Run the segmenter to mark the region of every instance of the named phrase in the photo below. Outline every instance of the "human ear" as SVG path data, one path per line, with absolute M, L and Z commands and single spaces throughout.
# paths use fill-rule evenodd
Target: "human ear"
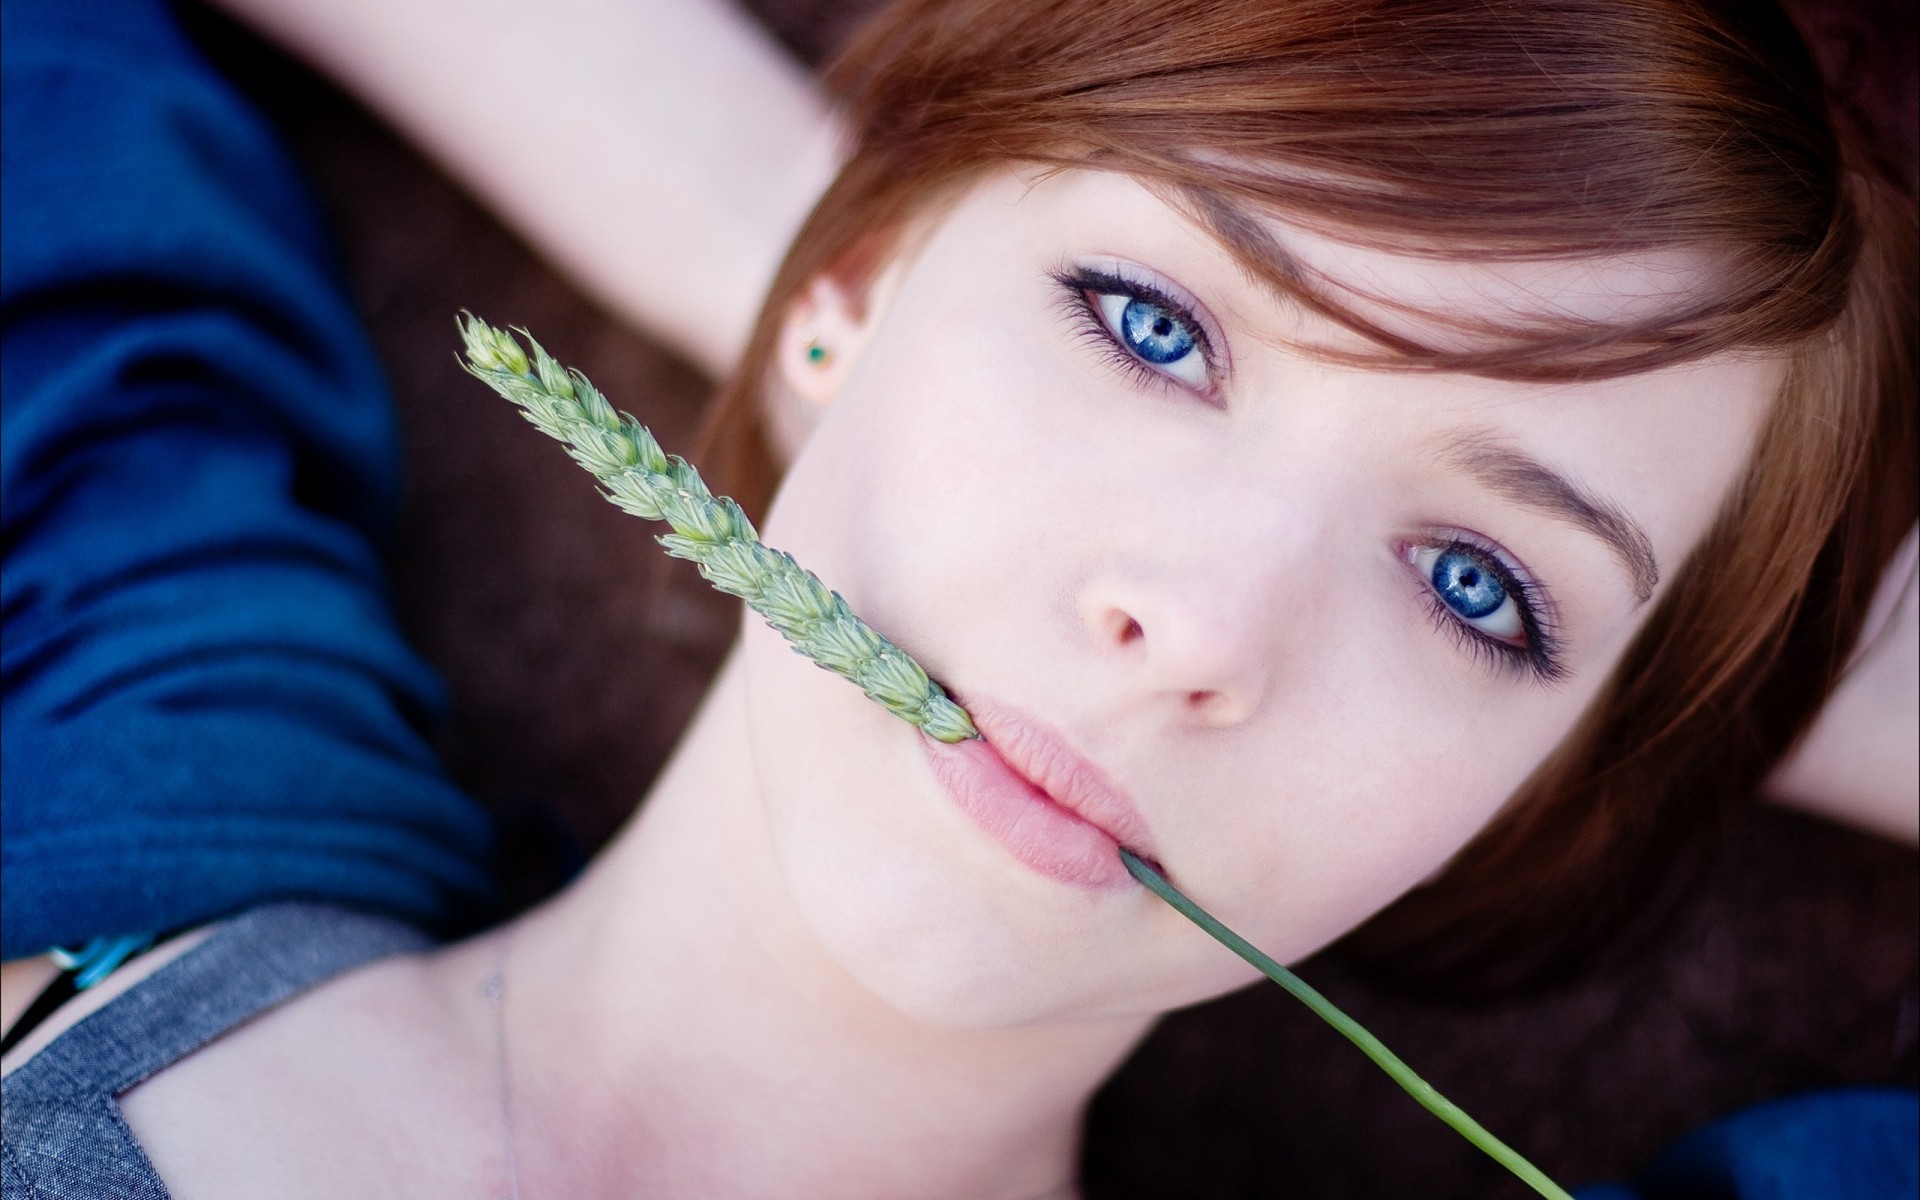
M 765 400 L 770 436 L 781 462 L 790 462 L 861 360 L 904 273 L 904 262 L 897 258 L 856 288 L 829 273 L 816 278 L 788 305 L 776 342 L 772 376 Z
M 883 280 L 877 279 L 859 294 L 828 274 L 815 278 L 789 306 L 780 333 L 776 356 L 780 381 L 798 399 L 813 409 L 824 409 L 839 392 L 867 346 L 885 303 Z

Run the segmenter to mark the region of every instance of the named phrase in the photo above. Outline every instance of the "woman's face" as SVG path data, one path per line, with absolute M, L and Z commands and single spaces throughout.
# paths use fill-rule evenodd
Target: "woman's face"
M 1320 948 L 1444 866 L 1570 730 L 1707 527 L 1745 460 L 1781 371 L 1774 360 L 1726 357 L 1632 378 L 1555 386 L 1330 365 L 1296 349 L 1300 342 L 1365 347 L 1256 284 L 1216 242 L 1129 176 L 1090 172 L 1026 175 L 1008 170 L 967 191 L 879 280 L 863 308 L 820 286 L 796 313 L 780 371 L 821 409 L 762 530 L 769 543 L 792 552 L 974 709 L 991 744 L 1080 816 L 1028 794 L 983 748 L 930 752 L 927 740 L 750 620 L 744 646 L 753 752 L 782 873 L 800 912 L 838 963 L 901 1011 L 943 1024 L 984 1027 L 1147 1014 L 1198 1001 L 1251 980 L 1253 971 L 1112 867 L 1113 834 L 1160 861 L 1173 883 L 1283 962 Z M 1390 256 L 1267 223 L 1291 255 L 1369 292 L 1434 311 L 1507 318 L 1548 307 L 1606 317 L 1671 300 L 1690 273 L 1672 260 L 1494 268 Z M 817 328 L 831 356 L 817 365 L 798 348 Z

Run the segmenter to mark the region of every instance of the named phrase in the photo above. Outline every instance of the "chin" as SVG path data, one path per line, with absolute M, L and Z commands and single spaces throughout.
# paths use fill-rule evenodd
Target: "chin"
M 1064 948 L 1087 944 L 1089 929 L 1074 930 L 1018 885 L 1002 885 L 1018 865 L 978 862 L 950 840 L 896 839 L 884 828 L 856 828 L 834 822 L 807 821 L 774 833 L 780 868 L 796 912 L 829 958 L 863 989 L 904 1017 L 952 1030 L 1010 1028 L 1084 1016 L 1096 983 Z
M 795 913 L 828 958 L 865 992 L 910 1020 L 946 1029 L 1004 1029 L 1088 1018 L 1107 1005 L 1118 982 L 1101 974 L 1118 957 L 1098 950 L 1120 936 L 1113 916 L 1035 875 L 956 820 L 950 829 L 913 794 L 869 793 L 870 804 L 847 803 L 846 791 L 815 779 L 816 787 L 787 793 L 773 824 L 773 844 L 778 870 Z
M 1140 1015 L 1148 1011 L 1135 992 L 1139 978 L 1131 905 L 1040 876 L 976 829 L 938 788 L 921 750 L 919 733 L 863 696 L 856 687 L 795 655 L 773 631 L 749 619 L 741 644 L 749 738 L 775 869 L 793 910 L 830 961 L 863 990 L 909 1019 L 935 1027 L 984 1030 Z
M 1073 1005 L 1073 997 L 1051 994 L 1077 985 L 1063 970 L 1059 931 L 1049 928 L 1059 913 L 1021 867 L 982 842 L 957 816 L 945 821 L 924 778 L 916 731 L 869 700 L 850 684 L 797 657 L 770 630 L 749 628 L 743 641 L 752 750 L 777 871 L 794 910 L 829 959 L 864 990 L 911 1020 L 956 1029 L 1002 1028 L 1042 1022 Z

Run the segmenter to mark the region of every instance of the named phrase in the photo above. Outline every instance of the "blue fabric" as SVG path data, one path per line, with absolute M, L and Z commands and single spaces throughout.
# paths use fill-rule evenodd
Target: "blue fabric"
M 1577 1200 L 1911 1200 L 1920 1193 L 1920 1093 L 1902 1089 L 1854 1089 L 1806 1094 L 1749 1108 L 1693 1133 L 1660 1156 L 1628 1185 L 1600 1185 L 1579 1190 Z
M 0 598 L 0 762 L 0 956 L 198 922 L 273 898 L 331 899 L 445 929 L 492 898 L 490 829 L 483 813 L 445 778 L 424 739 L 445 705 L 437 679 L 403 642 L 390 612 L 377 549 L 398 500 L 394 415 L 376 363 L 332 270 L 325 236 L 297 175 L 262 120 L 207 66 L 161 4 L 141 0 L 5 1 L 0 26 L 4 163 L 0 163 Z

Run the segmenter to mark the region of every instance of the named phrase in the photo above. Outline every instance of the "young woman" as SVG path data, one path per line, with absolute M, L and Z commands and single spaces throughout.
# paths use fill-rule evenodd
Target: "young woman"
M 399 928 L 333 910 L 263 909 L 148 958 L 93 1022 L 50 1024 L 8 1063 L 9 1186 L 87 1169 L 192 1196 L 414 1191 L 429 1195 L 1068 1195 L 1084 1100 L 1161 1013 L 1246 983 L 1250 972 L 1128 879 L 1114 855 L 1127 844 L 1262 947 L 1291 960 L 1348 933 L 1415 969 L 1482 980 L 1587 951 L 1792 740 L 1845 660 L 1879 571 L 1911 520 L 1913 218 L 1835 137 L 1798 43 L 1777 15 L 1676 4 L 1390 6 L 980 2 L 900 4 L 869 28 L 835 73 L 860 141 L 789 254 L 717 418 L 714 480 L 757 508 L 792 455 L 762 528 L 919 659 L 976 715 L 985 743 L 937 747 L 749 622 L 671 765 L 631 825 L 578 885 L 518 923 L 438 952 Z

